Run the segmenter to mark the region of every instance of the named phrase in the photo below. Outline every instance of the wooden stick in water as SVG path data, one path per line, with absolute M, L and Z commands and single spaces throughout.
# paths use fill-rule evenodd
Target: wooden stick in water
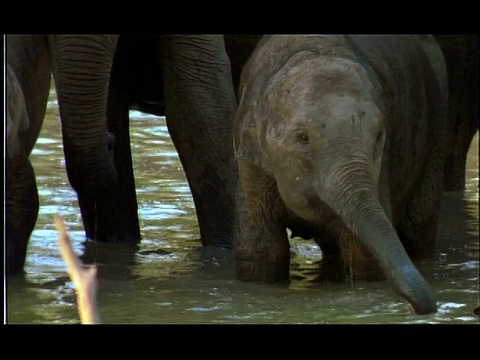
M 68 274 L 74 285 L 77 297 L 77 306 L 81 324 L 96 324 L 100 323 L 100 318 L 97 310 L 96 297 L 97 282 L 96 280 L 97 268 L 95 265 L 86 267 L 75 254 L 71 245 L 69 237 L 63 222 L 63 218 L 59 215 L 55 215 L 55 223 L 59 236 L 60 253 L 66 265 Z

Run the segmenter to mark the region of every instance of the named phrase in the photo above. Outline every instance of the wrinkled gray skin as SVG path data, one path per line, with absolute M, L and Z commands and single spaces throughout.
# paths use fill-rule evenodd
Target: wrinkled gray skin
M 6 74 L 6 128 L 7 132 L 6 145 L 7 154 L 6 159 L 6 227 L 5 231 L 6 261 L 6 272 L 8 276 L 22 273 L 29 239 L 38 215 L 39 205 L 37 188 L 34 171 L 29 157 L 38 136 L 44 117 L 50 87 L 51 69 L 51 61 L 47 42 L 44 36 L 30 35 L 17 36 L 13 35 L 6 35 L 7 65 Z
M 479 83 L 479 35 L 452 35 L 438 34 L 434 36 L 443 53 L 446 65 L 449 88 L 447 145 L 443 183 L 443 190 L 450 191 L 463 190 L 465 186 L 466 157 L 473 138 L 479 129 L 478 115 Z M 241 35 L 225 34 L 226 48 L 232 62 L 232 77 L 236 93 L 238 91 L 240 72 L 244 64 L 254 49 L 262 35 L 251 34 Z
M 230 85 L 229 70 L 234 78 L 233 83 L 237 90 L 241 68 L 257 43 L 260 35 L 229 35 L 224 44 L 221 36 L 133 36 L 7 35 L 7 53 L 21 77 L 22 86 L 26 86 L 26 98 L 32 119 L 27 132 L 22 128 L 21 136 L 12 136 L 9 147 L 17 147 L 17 138 L 25 138 L 25 154 L 29 154 L 37 138 L 43 120 L 49 88 L 51 68 L 50 43 L 54 59 L 57 92 L 62 120 L 62 128 L 68 176 L 73 187 L 77 192 L 87 237 L 101 241 L 130 241 L 137 242 L 140 238 L 134 177 L 131 158 L 128 109 L 135 109 L 158 115 L 171 114 L 166 121 L 186 171 L 196 206 L 203 245 L 231 246 L 233 226 L 233 150 L 231 146 L 233 114 L 236 104 Z M 7 206 L 8 264 L 9 274 L 20 272 L 23 268 L 28 240 L 33 229 L 38 212 L 38 196 L 32 167 L 26 155 L 19 161 L 9 161 L 8 178 L 9 185 Z M 224 52 L 225 46 L 232 61 L 231 70 Z M 19 124 L 22 115 L 17 108 Z
M 129 135 L 129 109 L 138 109 L 145 112 L 166 116 L 168 129 L 177 150 L 186 174 L 194 200 L 203 244 L 230 247 L 233 239 L 235 170 L 232 144 L 233 118 L 237 106 L 231 78 L 230 65 L 222 35 L 121 36 L 111 35 L 51 35 L 49 39 L 52 54 L 54 74 L 62 122 L 64 149 L 69 180 L 78 195 L 84 227 L 88 238 L 106 242 L 140 241 L 140 234 Z
M 444 55 L 448 76 L 449 90 L 448 121 L 449 125 L 443 185 L 444 189 L 448 191 L 463 190 L 465 186 L 465 175 L 467 154 L 474 136 L 479 128 L 478 118 L 479 100 L 479 35 L 434 35 Z
M 322 250 L 327 267 L 337 267 L 338 278 L 374 279 L 379 269 L 393 285 L 396 291 L 412 305 L 417 314 L 434 313 L 437 308 L 431 288 L 409 258 L 433 256 L 441 191 L 445 141 L 447 88 L 445 64 L 435 40 L 428 36 L 268 36 L 263 39 L 243 70 L 240 91 L 241 96 L 235 127 L 235 150 L 239 174 L 238 195 L 239 216 L 234 245 L 237 277 L 245 281 L 275 282 L 288 280 L 290 257 L 286 227 L 295 235 L 316 239 Z
M 479 35 L 454 35 L 438 34 L 434 36 L 443 53 L 446 65 L 449 88 L 447 145 L 443 183 L 443 190 L 450 191 L 463 190 L 465 186 L 466 157 L 473 138 L 479 129 L 478 115 L 479 83 Z M 262 35 L 254 34 L 241 35 L 225 34 L 226 51 L 229 54 L 232 66 L 232 78 L 238 99 L 238 88 L 241 69 L 251 54 Z

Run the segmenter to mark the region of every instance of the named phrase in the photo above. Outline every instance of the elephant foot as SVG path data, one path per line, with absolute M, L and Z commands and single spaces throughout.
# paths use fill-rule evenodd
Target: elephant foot
M 136 244 L 140 242 L 141 238 L 136 207 L 132 210 L 128 211 L 118 198 L 114 197 L 110 197 L 95 202 L 93 206 L 89 208 L 85 207 L 81 207 L 82 211 L 82 217 L 86 233 L 87 239 L 102 243 L 131 243 Z
M 6 249 L 7 253 L 6 260 L 6 272 L 8 276 L 16 275 L 20 275 L 24 274 L 24 267 L 26 259 L 28 242 L 29 240 L 30 232 L 22 233 L 22 228 L 14 228 L 12 225 L 7 236 Z
M 247 282 L 274 283 L 289 282 L 289 261 L 278 261 L 278 262 L 261 259 L 262 260 L 239 260 L 237 257 L 236 262 L 236 274 L 238 279 Z
M 344 259 L 336 255 L 326 254 L 324 253 L 322 261 L 320 262 L 319 273 L 317 279 L 319 282 L 330 283 L 352 283 L 356 281 L 370 281 L 385 280 L 386 278 L 376 260 L 371 257 L 362 259 L 351 257 Z
M 94 239 L 87 236 L 87 240 L 91 242 L 100 243 L 106 243 L 113 244 L 117 243 L 122 244 L 138 244 L 141 240 L 140 236 L 135 236 L 130 234 L 126 234 L 122 233 L 123 234 L 115 234 L 110 236 L 100 235 L 97 234 Z
M 233 236 L 203 236 L 202 235 L 201 240 L 203 247 L 213 247 L 221 249 L 231 250 L 233 247 Z
M 93 264 L 95 263 L 105 265 L 124 265 L 128 267 L 135 264 L 135 257 L 138 252 L 139 248 L 138 244 L 132 243 L 109 243 L 93 241 L 87 241 L 83 243 L 84 247 L 84 251 L 80 258 L 84 264 Z
M 320 247 L 322 252 L 322 259 L 320 263 L 318 281 L 329 283 L 352 283 L 355 281 L 368 281 L 383 280 L 386 278 L 378 262 L 362 243 L 360 243 L 352 233 L 348 231 L 341 234 L 339 240 L 325 235 L 320 238 L 314 238 L 317 243 Z
M 228 201 L 222 201 L 218 200 L 224 197 L 224 196 L 217 194 L 212 194 L 212 199 L 218 199 L 215 201 L 210 199 L 203 200 L 202 206 L 196 205 L 197 216 L 200 232 L 201 242 L 204 247 L 211 246 L 226 249 L 232 249 L 233 245 L 235 218 L 235 213 L 232 207 L 234 200 L 229 198 Z

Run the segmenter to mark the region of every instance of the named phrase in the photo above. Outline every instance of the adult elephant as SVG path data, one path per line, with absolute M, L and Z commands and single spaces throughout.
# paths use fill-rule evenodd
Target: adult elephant
M 224 34 L 225 43 L 225 47 L 231 63 L 232 81 L 237 98 L 238 102 L 240 95 L 238 92 L 239 90 L 240 79 L 242 70 L 263 35 L 259 34 Z
M 140 241 L 140 234 L 129 135 L 129 109 L 135 108 L 145 112 L 166 116 L 167 126 L 185 171 L 194 201 L 203 245 L 230 247 L 233 239 L 235 174 L 232 142 L 233 120 L 236 103 L 231 77 L 230 62 L 225 50 L 224 37 L 219 35 L 152 35 L 148 36 L 108 35 L 50 35 L 49 40 L 62 124 L 65 157 L 69 181 L 77 193 L 87 238 L 105 242 Z
M 6 153 L 6 225 L 5 229 L 6 265 L 6 271 L 8 276 L 21 273 L 23 269 L 29 240 L 37 219 L 39 207 L 38 193 L 34 171 L 29 157 L 38 136 L 43 121 L 50 88 L 51 70 L 51 60 L 47 41 L 44 36 L 32 35 L 6 35 L 6 44 L 7 63 L 6 72 Z
M 441 48 L 446 62 L 449 86 L 449 107 L 448 111 L 449 125 L 444 176 L 443 182 L 444 190 L 451 191 L 465 189 L 466 158 L 473 138 L 479 128 L 478 118 L 479 100 L 479 35 L 434 35 Z
M 243 70 L 240 89 L 241 98 L 235 125 L 235 149 L 239 175 L 237 199 L 239 217 L 235 242 L 236 271 L 239 279 L 246 281 L 276 282 L 288 280 L 290 255 L 286 227 L 295 235 L 316 239 L 323 251 L 326 268 L 336 264 L 337 278 L 370 279 L 379 275 L 384 275 L 419 314 L 435 312 L 437 308 L 431 288 L 409 258 L 433 256 L 440 205 L 447 120 L 447 77 L 443 55 L 432 36 L 327 35 L 323 36 L 265 36 Z

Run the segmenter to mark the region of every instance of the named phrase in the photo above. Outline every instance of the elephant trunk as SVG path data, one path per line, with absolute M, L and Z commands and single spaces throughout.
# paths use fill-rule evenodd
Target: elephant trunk
M 357 235 L 359 240 L 370 250 L 379 263 L 387 278 L 393 284 L 396 291 L 410 302 L 416 313 L 421 314 L 433 313 L 438 310 L 430 286 L 413 264 L 405 250 L 394 228 L 380 204 L 375 192 L 371 176 L 362 177 L 357 173 L 355 177 L 355 186 L 343 187 L 341 179 L 337 178 L 334 183 L 338 185 L 329 189 L 326 201 L 342 218 L 352 232 Z
M 67 161 L 67 168 L 72 186 L 78 191 L 84 188 L 96 187 L 100 192 L 117 180 L 108 146 L 107 125 L 106 119 L 107 99 L 110 74 L 116 43 L 116 37 L 108 35 L 55 35 L 50 37 L 50 46 L 52 50 L 53 67 L 62 123 L 62 130 L 64 141 L 64 150 Z
M 360 239 L 372 252 L 378 260 L 387 277 L 393 284 L 396 291 L 410 302 L 416 313 L 421 314 L 436 312 L 437 309 L 430 286 L 413 264 L 400 241 L 392 225 L 387 218 L 385 214 L 378 203 L 377 207 L 359 213 L 354 228 Z
M 110 233 L 115 230 L 121 231 L 123 225 L 114 215 L 118 207 L 116 201 L 117 177 L 112 150 L 114 142 L 107 129 L 107 104 L 110 76 L 118 35 L 50 35 L 49 39 L 52 56 L 53 70 L 62 125 L 62 133 L 67 172 L 70 183 L 77 194 L 87 238 L 102 238 L 101 233 Z M 106 228 L 111 230 L 99 229 Z
M 75 135 L 72 139 L 74 145 L 80 149 L 86 149 L 100 141 L 106 129 L 106 110 L 109 81 L 116 42 L 108 36 L 100 35 L 91 36 L 87 35 L 60 35 L 55 38 L 53 59 L 55 78 L 63 128 L 68 136 L 71 131 Z

